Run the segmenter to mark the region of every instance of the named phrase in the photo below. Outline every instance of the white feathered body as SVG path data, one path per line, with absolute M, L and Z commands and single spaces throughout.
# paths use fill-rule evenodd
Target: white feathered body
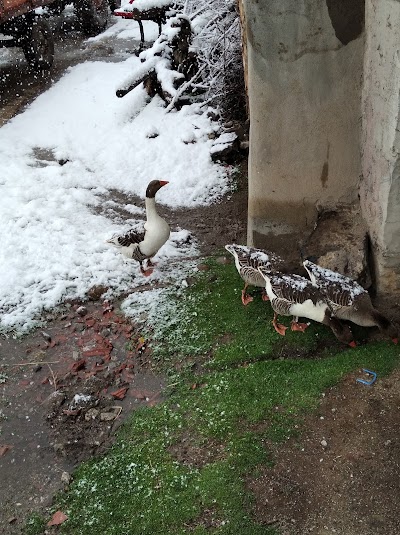
M 156 254 L 161 247 L 166 243 L 170 235 L 170 228 L 166 221 L 156 212 L 155 198 L 146 198 L 145 202 L 147 219 L 144 225 L 144 233 L 133 229 L 122 235 L 118 235 L 113 237 L 107 241 L 118 248 L 120 253 L 126 257 L 140 262 L 146 259 L 149 259 Z
M 328 306 L 311 282 L 304 278 L 297 275 L 276 274 L 269 274 L 264 271 L 264 276 L 266 284 L 266 291 L 270 300 L 271 305 L 275 312 L 281 315 L 300 317 L 304 317 L 322 323 L 325 318 Z

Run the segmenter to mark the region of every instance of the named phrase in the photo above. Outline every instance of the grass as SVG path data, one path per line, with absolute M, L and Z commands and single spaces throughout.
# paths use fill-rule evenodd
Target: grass
M 285 338 L 279 337 L 270 324 L 272 314 L 269 305 L 262 302 L 259 296 L 246 308 L 240 304 L 241 282 L 233 267 L 210 261 L 208 270 L 200 273 L 193 286 L 170 296 L 170 311 L 163 309 L 164 323 L 159 322 L 151 344 L 160 364 L 170 369 L 178 365 L 180 372 L 175 372 L 175 385 L 166 403 L 135 412 L 122 430 L 116 443 L 105 456 L 82 465 L 76 472 L 68 492 L 59 495 L 54 507 L 67 513 L 68 519 L 60 528 L 61 533 L 75 535 L 107 535 L 208 534 L 275 535 L 275 528 L 259 525 L 251 516 L 252 499 L 244 480 L 262 465 L 274 462 L 267 446 L 269 441 L 279 442 L 298 434 L 302 417 L 317 407 L 322 392 L 355 368 L 364 367 L 377 371 L 379 376 L 389 373 L 398 361 L 399 349 L 389 342 L 372 343 L 352 349 L 341 346 L 325 327 L 312 325 L 305 334 L 288 332 Z M 279 355 L 290 354 L 311 354 L 313 358 L 278 359 Z

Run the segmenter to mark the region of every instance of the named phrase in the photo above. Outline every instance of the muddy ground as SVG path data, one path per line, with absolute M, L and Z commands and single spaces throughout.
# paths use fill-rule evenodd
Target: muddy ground
M 43 510 L 57 490 L 68 484 L 72 472 L 79 462 L 106 450 L 112 441 L 115 431 L 128 414 L 137 407 L 156 403 L 163 398 L 164 378 L 155 373 L 151 365 L 151 355 L 138 327 L 119 313 L 118 302 L 108 304 L 99 299 L 104 288 L 93 288 L 86 303 L 72 302 L 49 314 L 46 326 L 20 340 L 0 338 L 0 533 L 6 535 L 20 534 L 28 512 Z M 255 496 L 254 516 L 262 523 L 279 527 L 285 535 L 332 535 L 396 535 L 400 533 L 399 508 L 399 476 L 400 372 L 396 371 L 391 377 L 378 380 L 374 386 L 368 387 L 355 382 L 355 375 L 349 376 L 339 385 L 326 392 L 318 412 L 307 418 L 301 440 L 292 439 L 278 450 L 276 466 L 262 470 L 258 477 L 246 483 Z M 132 54 L 139 43 L 84 45 L 80 34 L 65 34 L 60 26 L 61 41 L 57 45 L 56 68 L 50 81 L 37 79 L 26 69 L 23 57 L 17 65 L 11 61 L 0 67 L 1 104 L 0 125 L 5 122 L 61 75 L 68 66 L 89 58 L 100 58 L 118 62 L 130 49 Z M 247 191 L 243 179 L 238 191 L 218 205 L 194 210 L 165 211 L 173 229 L 178 226 L 190 230 L 201 244 L 202 254 L 208 254 L 222 248 L 226 242 L 246 242 Z M 399 303 L 385 295 L 380 302 L 399 319 Z

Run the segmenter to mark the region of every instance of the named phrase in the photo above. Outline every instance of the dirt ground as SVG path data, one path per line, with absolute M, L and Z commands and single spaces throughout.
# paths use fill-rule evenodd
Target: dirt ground
M 115 431 L 128 414 L 137 407 L 157 403 L 163 396 L 164 378 L 154 373 L 149 365 L 151 356 L 139 328 L 118 313 L 118 303 L 108 304 L 99 299 L 104 288 L 94 288 L 85 303 L 69 303 L 48 316 L 47 325 L 21 340 L 0 338 L 0 533 L 4 535 L 20 534 L 27 514 L 49 505 L 55 492 L 68 484 L 73 470 L 79 462 L 103 451 L 111 444 Z M 356 383 L 354 375 L 349 376 L 339 385 L 327 392 L 317 413 L 308 417 L 300 441 L 292 439 L 280 448 L 274 468 L 265 468 L 257 479 L 246 482 L 256 501 L 253 513 L 262 524 L 279 526 L 285 535 L 332 535 L 398 535 L 400 531 L 399 509 L 400 481 L 399 465 L 400 371 L 370 387 Z M 172 228 L 187 228 L 200 241 L 202 254 L 209 254 L 231 242 L 246 243 L 247 191 L 243 179 L 239 190 L 219 204 L 202 209 L 163 211 Z M 33 80 L 15 96 L 14 86 L 24 84 L 21 71 L 8 65 L 1 79 L 2 101 L 0 124 L 5 122 L 32 98 L 46 87 L 47 82 Z M 91 54 L 82 48 L 76 55 L 76 43 L 67 40 L 55 78 L 61 75 L 65 67 L 87 57 L 112 57 L 113 45 L 94 48 Z M 387 309 L 399 315 L 399 304 L 388 297 L 380 300 Z
M 284 535 L 303 535 L 307 534 L 324 535 L 396 535 L 400 533 L 399 499 L 400 493 L 400 450 L 399 446 L 400 406 L 400 371 L 396 370 L 390 377 L 378 380 L 372 387 L 356 382 L 356 378 L 370 379 L 362 374 L 351 374 L 340 384 L 326 392 L 316 413 L 308 417 L 303 426 L 304 432 L 299 440 L 292 439 L 279 448 L 276 465 L 272 468 L 265 468 L 256 480 L 249 481 L 248 486 L 253 491 L 256 501 L 254 512 L 257 519 L 266 525 L 278 525 Z

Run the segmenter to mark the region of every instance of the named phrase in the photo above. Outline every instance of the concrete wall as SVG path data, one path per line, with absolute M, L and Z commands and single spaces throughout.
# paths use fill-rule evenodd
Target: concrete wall
M 360 189 L 361 204 L 373 245 L 377 275 L 378 289 L 385 291 L 400 291 L 400 49 L 400 2 L 393 0 L 366 0 L 366 39 L 364 65 L 364 84 L 362 98 L 363 126 L 362 145 L 362 162 L 363 178 Z
M 262 247 L 269 243 L 271 234 L 292 236 L 297 231 L 312 228 L 319 208 L 350 203 L 357 199 L 361 169 L 360 146 L 361 124 L 361 90 L 364 43 L 362 31 L 363 21 L 359 14 L 364 12 L 363 0 L 247 0 L 243 0 L 246 23 L 250 112 L 250 141 L 249 172 L 248 243 Z

